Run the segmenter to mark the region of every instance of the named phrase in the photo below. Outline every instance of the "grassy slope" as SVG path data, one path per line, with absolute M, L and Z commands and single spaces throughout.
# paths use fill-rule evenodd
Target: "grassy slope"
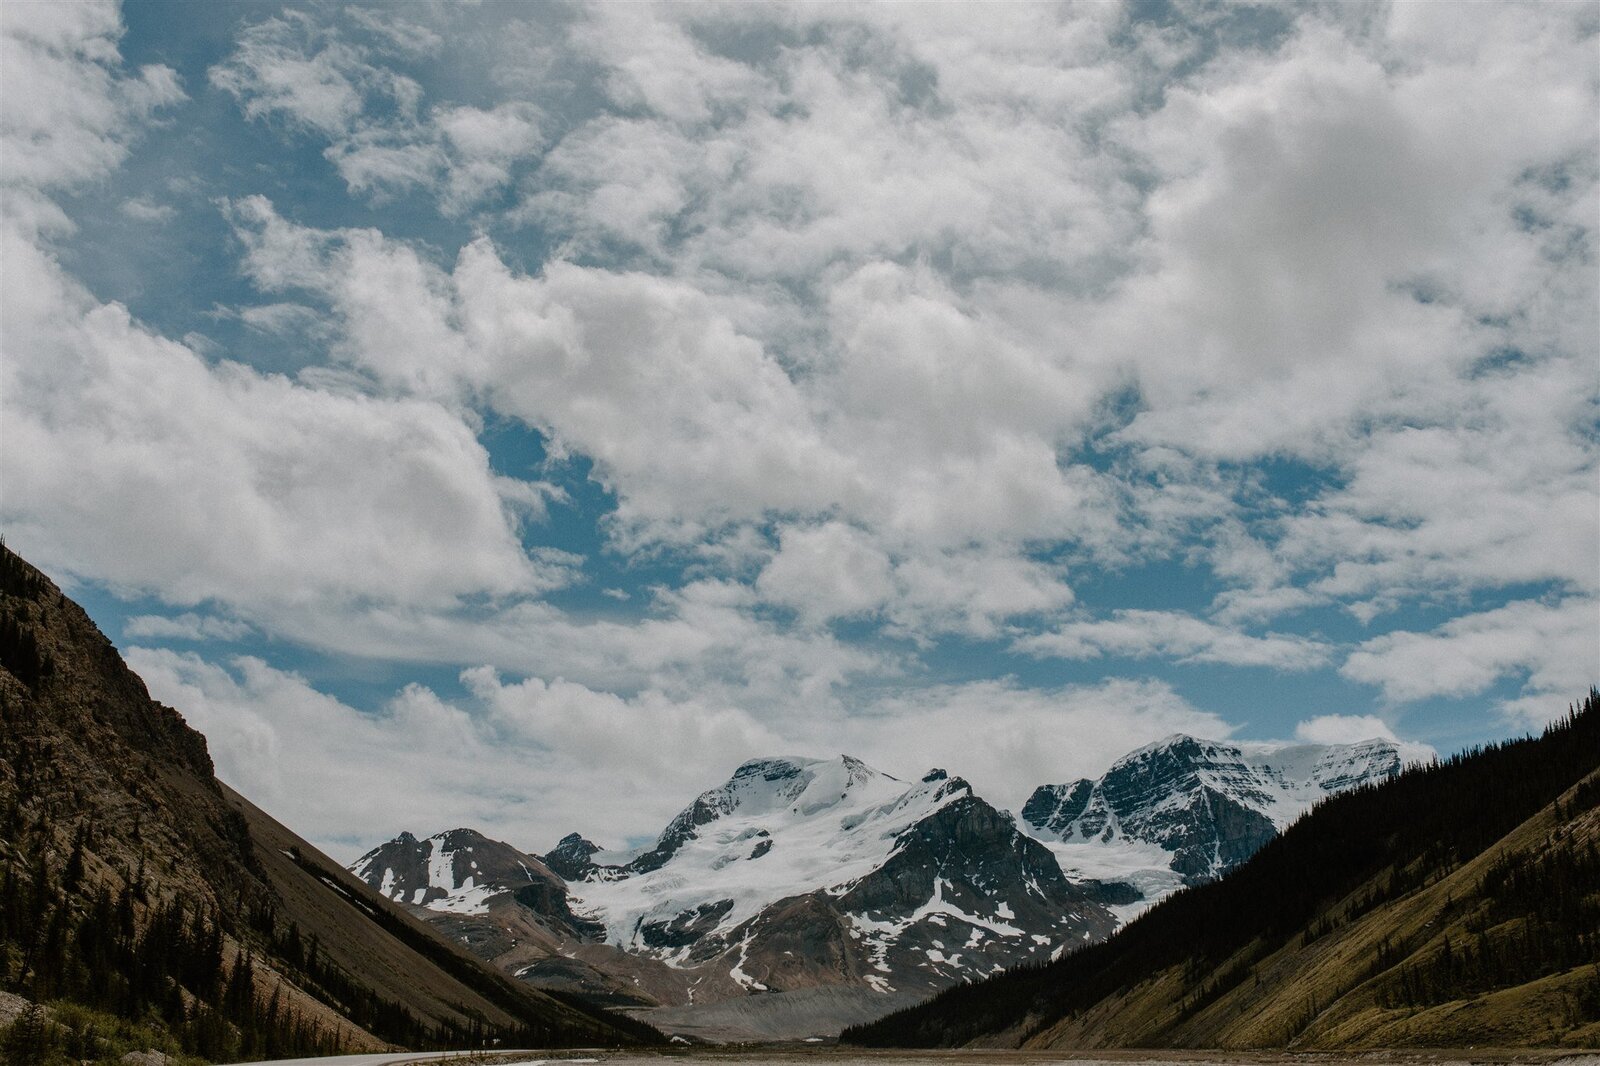
M 1110 939 L 1045 967 L 1016 970 L 981 984 L 951 990 L 928 1003 L 845 1034 L 845 1040 L 877 1046 L 1190 1047 L 1242 1048 L 1484 1044 L 1589 1046 L 1600 1040 L 1600 971 L 1595 964 L 1600 932 L 1600 877 L 1589 890 L 1570 938 L 1588 937 L 1569 972 L 1510 981 L 1490 991 L 1468 980 L 1423 997 L 1401 995 L 1404 973 L 1435 965 L 1449 935 L 1457 949 L 1479 931 L 1503 949 L 1531 930 L 1525 918 L 1497 912 L 1493 929 L 1480 887 L 1492 864 L 1509 853 L 1525 864 L 1553 847 L 1594 846 L 1600 786 L 1576 787 L 1600 765 L 1600 698 L 1591 695 L 1580 714 L 1541 738 L 1515 742 L 1406 774 L 1393 782 L 1329 800 L 1225 880 L 1174 896 Z
M 1600 841 L 1600 809 L 1590 808 L 1561 820 L 1551 803 L 1486 851 L 1422 888 L 1358 916 L 1306 945 L 1298 938 L 1249 963 L 1255 942 L 1224 962 L 1218 971 L 1244 964 L 1245 979 L 1193 1014 L 1182 1011 L 1184 996 L 1194 994 L 1181 967 L 1169 968 L 1145 983 L 1108 998 L 1077 1017 L 1055 1023 L 1025 1040 L 1027 1047 L 1166 1046 L 1236 1048 L 1304 1047 L 1349 1049 L 1412 1046 L 1594 1046 L 1600 1043 L 1600 1021 L 1571 1018 L 1575 1000 L 1589 993 L 1600 976 L 1591 964 L 1513 987 L 1424 1006 L 1382 1006 L 1382 992 L 1393 987 L 1403 967 L 1432 965 L 1448 940 L 1457 946 L 1472 940 L 1472 919 L 1485 906 L 1478 887 L 1491 865 L 1508 854 L 1531 859 L 1560 837 L 1591 844 Z M 1326 916 L 1339 923 L 1388 873 L 1384 873 L 1328 909 Z M 1496 936 L 1514 936 L 1518 922 L 1495 929 Z M 1407 947 L 1394 953 L 1381 951 L 1384 940 Z M 1564 797 L 1569 807 L 1576 787 Z

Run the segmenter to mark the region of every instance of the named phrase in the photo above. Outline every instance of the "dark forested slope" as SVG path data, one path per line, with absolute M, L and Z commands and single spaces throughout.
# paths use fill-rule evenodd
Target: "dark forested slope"
M 1542 736 L 1489 746 L 1326 801 L 1225 879 L 1172 896 L 1109 940 L 1042 967 L 1019 968 L 843 1034 L 847 1042 L 880 1046 L 987 1044 L 1040 1047 L 1363 1047 L 1392 1045 L 1595 1045 L 1600 1039 L 1600 695 L 1592 694 Z
M 0 544 L 0 988 L 38 1001 L 80 1004 L 119 1018 L 153 1020 L 177 1047 L 210 1059 L 233 1059 L 403 1046 L 415 1048 L 473 1046 L 496 1039 L 515 1046 L 619 1044 L 660 1039 L 649 1027 L 540 993 L 493 970 L 415 920 L 216 780 L 205 741 L 175 711 L 156 703 L 83 611 L 40 573 Z M 72 1058 L 96 1058 L 96 1048 L 85 1045 Z

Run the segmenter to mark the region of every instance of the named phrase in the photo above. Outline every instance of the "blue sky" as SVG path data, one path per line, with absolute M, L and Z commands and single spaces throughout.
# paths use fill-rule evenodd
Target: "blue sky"
M 152 688 L 207 734 L 222 777 L 341 857 L 396 833 L 470 824 L 540 850 L 574 827 L 609 844 L 639 839 L 747 757 L 849 751 L 896 775 L 946 765 L 1004 806 L 1175 730 L 1252 740 L 1397 738 L 1445 752 L 1539 726 L 1600 677 L 1600 448 L 1597 444 L 1597 11 L 1592 5 L 876 5 L 54 4 L 4 7 L 5 198 L 0 522 L 8 541 L 79 597 Z

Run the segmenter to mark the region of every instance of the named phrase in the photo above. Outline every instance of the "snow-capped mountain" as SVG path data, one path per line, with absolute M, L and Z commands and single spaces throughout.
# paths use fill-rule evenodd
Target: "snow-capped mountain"
M 1121 758 L 1102 778 L 1038 788 L 1023 808 L 1023 825 L 977 796 L 966 782 L 936 769 L 913 781 L 899 780 L 846 755 L 831 759 L 781 757 L 752 760 L 686 806 L 650 844 L 629 852 L 610 852 L 574 832 L 541 857 L 461 828 L 420 840 L 406 833 L 364 855 L 351 870 L 385 896 L 406 904 L 480 955 L 530 983 L 581 993 L 593 1001 L 647 1012 L 650 1020 L 671 1030 L 717 1036 L 786 1037 L 826 1034 L 908 1003 L 934 990 L 1106 937 L 1119 924 L 1179 887 L 1219 876 L 1244 860 L 1320 797 L 1399 772 L 1405 752 L 1386 740 L 1344 746 L 1230 744 L 1177 735 Z
M 1019 832 L 1013 818 L 976 796 L 967 783 L 938 769 L 907 783 L 843 755 L 836 759 L 770 758 L 746 762 L 727 782 L 696 797 L 649 846 L 630 853 L 608 853 L 574 833 L 541 859 L 461 829 L 420 841 L 405 834 L 362 857 L 351 869 L 386 895 L 425 910 L 464 942 L 527 981 L 570 987 L 619 1003 L 656 1007 L 650 1017 L 692 1030 L 696 1008 L 768 992 L 741 1008 L 748 1031 L 768 1035 L 813 1035 L 877 1015 L 941 987 L 1107 936 L 1115 924 L 1099 885 L 1069 881 L 1044 845 Z
M 880 991 L 933 987 L 1056 951 L 1109 932 L 1109 917 L 1090 889 L 1068 883 L 1046 850 L 1017 831 L 1012 820 L 976 796 L 966 782 L 936 769 L 910 785 L 846 756 L 830 760 L 771 758 L 747 762 L 724 784 L 703 794 L 673 820 L 651 847 L 619 864 L 596 864 L 589 843 L 568 837 L 546 860 L 568 877 L 575 910 L 604 925 L 609 943 L 683 967 L 725 958 L 731 979 L 747 989 L 761 990 L 817 981 L 815 950 L 793 953 L 793 926 L 779 917 L 803 908 L 826 949 L 836 977 L 858 980 Z
M 1049 846 L 1069 875 L 1130 882 L 1144 898 L 1117 910 L 1125 919 L 1181 886 L 1216 879 L 1245 860 L 1319 800 L 1333 793 L 1397 775 L 1409 753 L 1397 742 L 1375 739 L 1344 745 L 1291 745 L 1241 744 L 1204 740 L 1180 733 L 1120 758 L 1101 778 L 1038 787 L 1021 810 L 1026 830 Z
M 420 841 L 407 831 L 367 853 L 350 866 L 350 871 L 390 899 L 442 913 L 468 916 L 488 914 L 490 901 L 507 897 L 538 912 L 558 935 L 593 936 L 599 929 L 567 910 L 567 886 L 540 858 L 526 854 L 503 842 L 492 840 L 474 830 L 462 828 L 442 832 Z

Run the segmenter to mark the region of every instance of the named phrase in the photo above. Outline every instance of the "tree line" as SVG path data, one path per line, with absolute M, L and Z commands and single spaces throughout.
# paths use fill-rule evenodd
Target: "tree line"
M 1395 778 L 1330 797 L 1222 880 L 1177 892 L 1101 944 L 1086 946 L 1050 963 L 1023 965 L 980 983 L 957 986 L 922 1004 L 842 1033 L 841 1041 L 872 1046 L 935 1046 L 962 1043 L 1006 1029 L 1037 1033 L 1173 967 L 1185 968 L 1189 990 L 1178 1002 L 1179 1021 L 1251 975 L 1251 962 L 1290 944 L 1304 944 L 1372 909 L 1436 881 L 1491 846 L 1600 766 L 1600 694 L 1592 690 L 1584 701 L 1538 736 L 1491 744 L 1406 770 Z M 1589 851 L 1555 851 L 1529 868 L 1498 867 L 1485 879 L 1493 913 L 1515 915 L 1518 932 L 1486 930 L 1484 945 L 1453 945 L 1451 961 L 1390 990 L 1391 1003 L 1416 1005 L 1461 989 L 1518 981 L 1531 962 L 1513 964 L 1509 957 L 1519 943 L 1535 954 L 1551 947 L 1542 968 L 1595 961 L 1595 878 Z M 1579 1006 L 1582 1017 L 1600 1018 L 1592 1006 Z

